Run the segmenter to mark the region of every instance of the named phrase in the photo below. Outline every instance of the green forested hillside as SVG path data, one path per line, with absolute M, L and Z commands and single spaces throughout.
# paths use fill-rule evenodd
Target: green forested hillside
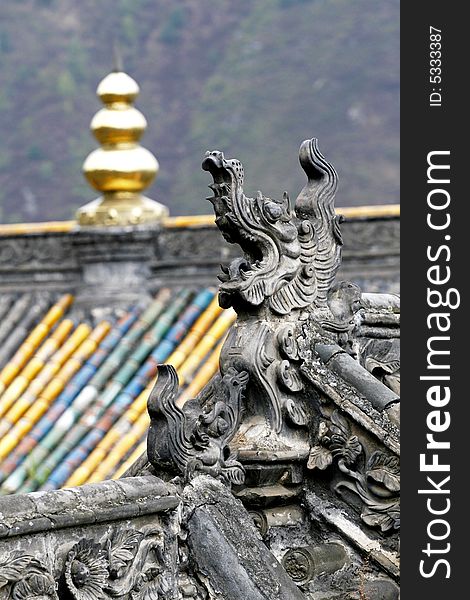
M 204 150 L 219 148 L 245 162 L 247 192 L 262 189 L 267 195 L 278 195 L 287 189 L 294 197 L 304 181 L 297 159 L 297 147 L 306 137 L 319 136 L 321 149 L 335 163 L 341 179 L 338 200 L 339 205 L 390 203 L 398 202 L 399 119 L 399 0 L 1 0 L 0 13 L 0 222 L 72 218 L 75 208 L 96 196 L 81 176 L 82 159 L 97 145 L 89 133 L 89 122 L 100 105 L 94 93 L 98 82 L 111 69 L 113 40 L 118 39 L 126 70 L 140 83 L 142 93 L 136 104 L 148 118 L 149 128 L 142 142 L 157 155 L 162 170 L 148 195 L 168 205 L 173 215 L 211 212 L 204 199 L 210 177 L 199 169 Z

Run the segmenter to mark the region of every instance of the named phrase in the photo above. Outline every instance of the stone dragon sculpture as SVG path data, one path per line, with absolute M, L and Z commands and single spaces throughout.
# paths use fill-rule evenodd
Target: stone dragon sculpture
M 356 314 L 361 307 L 361 289 L 354 283 L 334 280 L 341 263 L 342 240 L 339 217 L 335 214 L 334 203 L 337 186 L 337 172 L 321 153 L 316 138 L 301 143 L 298 159 L 308 179 L 292 207 L 286 191 L 280 200 L 266 197 L 259 191 L 253 199 L 244 193 L 244 168 L 238 159 L 228 159 L 218 150 L 206 153 L 201 167 L 212 175 L 210 203 L 214 206 L 216 224 L 227 242 L 239 245 L 244 254 L 221 268 L 219 302 L 222 307 L 235 309 L 238 318 L 230 330 L 221 350 L 219 372 L 200 394 L 180 407 L 177 403 L 178 379 L 173 367 L 160 365 L 158 379 L 147 403 L 151 421 L 148 439 L 148 459 L 158 472 L 162 468 L 181 475 L 185 481 L 201 472 L 210 474 L 230 485 L 251 485 L 258 472 L 271 473 L 273 480 L 297 467 L 321 470 L 338 461 L 337 494 L 356 493 L 364 504 L 362 519 L 386 531 L 396 527 L 399 489 L 396 458 L 386 453 L 373 453 L 374 445 L 357 443 L 354 460 L 345 461 L 351 440 L 355 440 L 348 418 L 332 412 L 331 390 L 344 382 L 327 374 L 326 361 L 340 353 L 345 353 L 359 370 L 363 368 L 356 360 L 353 331 L 357 324 Z M 374 477 L 388 482 L 386 489 L 377 493 Z M 333 447 L 324 430 L 331 423 Z
M 341 260 L 342 239 L 339 226 L 340 218 L 335 214 L 334 205 L 338 177 L 335 170 L 321 153 L 316 138 L 301 143 L 299 154 L 300 163 L 307 176 L 307 182 L 292 207 L 287 193 L 279 200 L 266 197 L 259 191 L 254 199 L 249 197 L 243 191 L 244 173 L 241 163 L 235 159 L 226 159 L 221 151 L 207 152 L 201 167 L 213 176 L 212 196 L 207 199 L 214 205 L 217 225 L 227 242 L 239 244 L 244 254 L 222 269 L 219 301 L 222 307 L 233 307 L 238 314 L 238 322 L 229 335 L 221 354 L 221 373 L 231 367 L 250 372 L 250 385 L 247 391 L 247 405 L 256 407 L 252 414 L 263 412 L 275 435 L 283 437 L 281 431 L 290 425 L 296 427 L 309 425 L 297 395 L 303 388 L 294 359 L 284 351 L 285 328 L 279 324 L 282 318 L 289 326 L 291 344 L 297 344 L 299 318 L 303 312 L 320 312 L 313 321 L 322 324 L 320 335 L 329 332 L 345 334 L 350 328 L 360 291 L 355 285 L 352 293 L 347 287 L 332 288 Z M 345 310 L 338 311 L 338 302 L 349 305 Z
M 325 327 L 318 326 L 322 336 L 327 331 L 345 334 L 350 326 L 356 294 L 343 294 L 347 288 L 332 288 L 341 260 L 342 239 L 333 204 L 338 183 L 336 171 L 321 153 L 316 138 L 302 142 L 299 153 L 300 163 L 307 176 L 307 182 L 292 208 L 287 192 L 279 199 L 267 198 L 259 191 L 254 199 L 244 193 L 244 169 L 239 160 L 225 158 L 223 153 L 217 150 L 206 153 L 201 166 L 213 176 L 211 203 L 214 208 L 218 229 L 229 243 L 239 245 L 244 254 L 222 269 L 219 302 L 223 308 L 233 307 L 239 316 L 228 337 L 221 352 L 220 371 L 223 386 L 232 377 L 246 375 L 247 380 L 239 385 L 244 388 L 244 422 L 254 424 L 261 419 L 266 424 L 263 435 L 268 448 L 279 444 L 288 448 L 293 438 L 296 444 L 300 435 L 308 448 L 305 432 L 299 435 L 298 428 L 309 427 L 307 412 L 298 396 L 304 386 L 298 368 L 301 359 L 299 351 L 299 317 L 304 312 L 320 311 Z M 149 402 L 152 424 L 150 433 L 153 440 L 153 422 L 168 421 L 167 428 L 172 430 L 166 451 L 186 474 L 197 463 L 199 469 L 219 469 L 218 474 L 231 473 L 232 479 L 240 479 L 236 469 L 227 469 L 222 460 L 210 458 L 214 440 L 204 449 L 198 436 L 210 413 L 196 400 L 184 407 L 185 415 L 176 405 L 177 377 L 168 367 L 161 367 L 157 385 Z M 240 420 L 230 418 L 231 437 L 239 428 Z M 163 455 L 153 450 L 155 460 L 161 462 Z M 349 308 L 338 310 L 345 297 Z M 313 321 L 318 324 L 322 322 L 318 315 Z

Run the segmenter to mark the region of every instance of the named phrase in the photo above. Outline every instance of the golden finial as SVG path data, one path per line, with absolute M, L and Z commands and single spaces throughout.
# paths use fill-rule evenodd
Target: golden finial
M 132 105 L 140 90 L 137 82 L 123 71 L 120 59 L 115 49 L 115 68 L 98 85 L 97 94 L 105 106 L 93 116 L 90 127 L 101 147 L 91 152 L 83 163 L 83 172 L 90 185 L 104 195 L 82 207 L 77 211 L 77 218 L 80 225 L 134 225 L 158 221 L 169 215 L 165 206 L 142 195 L 141 192 L 151 184 L 158 172 L 159 167 L 158 162 L 152 153 L 140 146 L 139 141 L 147 126 L 147 122 L 143 114 Z

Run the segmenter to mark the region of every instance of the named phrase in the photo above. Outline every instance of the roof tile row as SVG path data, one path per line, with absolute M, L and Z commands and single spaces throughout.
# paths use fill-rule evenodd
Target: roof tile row
M 55 488 L 116 477 L 123 473 L 144 448 L 149 421 L 146 409 L 147 398 L 156 379 L 158 363 L 167 362 L 175 366 L 182 382 L 182 399 L 197 394 L 216 370 L 222 340 L 235 318 L 233 311 L 221 311 L 213 288 L 198 289 L 160 290 L 153 301 L 131 307 L 118 319 L 102 320 L 93 328 L 86 322 L 74 322 L 67 314 L 74 300 L 69 293 L 54 302 L 50 296 L 35 300 L 30 295 L 21 303 L 22 297 L 0 299 L 1 325 L 7 321 L 3 332 L 18 330 L 18 315 L 21 311 L 28 326 L 11 346 L 6 364 L 0 372 L 0 493 L 5 494 Z M 26 316 L 18 303 L 30 308 Z M 7 343 L 12 338 L 5 333 Z

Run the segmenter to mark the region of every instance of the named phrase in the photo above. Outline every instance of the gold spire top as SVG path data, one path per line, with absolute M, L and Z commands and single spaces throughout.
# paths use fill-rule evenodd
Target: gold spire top
M 120 65 L 98 84 L 97 94 L 105 106 L 93 116 L 90 127 L 101 147 L 90 153 L 84 162 L 83 169 L 84 174 L 91 186 L 103 194 L 100 198 L 80 208 L 77 214 L 80 225 L 132 225 L 159 221 L 168 215 L 168 208 L 144 196 L 140 193 L 151 184 L 158 172 L 159 167 L 158 162 L 152 153 L 140 146 L 139 141 L 147 126 L 147 122 L 143 114 L 132 105 L 140 90 L 135 80 L 125 73 Z

